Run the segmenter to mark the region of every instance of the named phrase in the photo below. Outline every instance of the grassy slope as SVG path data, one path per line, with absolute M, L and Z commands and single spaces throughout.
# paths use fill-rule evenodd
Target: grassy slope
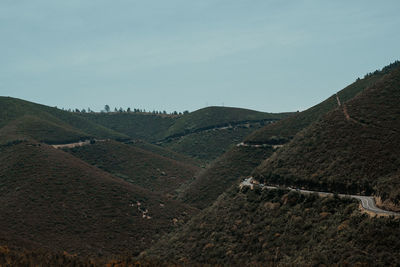
M 320 265 L 354 265 L 358 264 L 367 265 L 372 263 L 376 265 L 400 265 L 400 221 L 388 218 L 371 218 L 358 212 L 358 203 L 349 199 L 322 198 L 312 195 L 306 196 L 293 192 L 288 194 L 284 191 L 272 190 L 249 190 L 239 192 L 236 186 L 225 193 L 209 208 L 202 211 L 194 217 L 184 226 L 165 236 L 145 253 L 141 254 L 142 258 L 155 259 L 183 264 L 205 263 L 244 266 L 264 266 L 280 264 L 285 265 L 315 266 Z
M 154 142 L 163 138 L 167 130 L 176 120 L 176 118 L 171 116 L 158 115 L 138 113 L 82 113 L 81 116 L 106 127 L 125 134 L 134 139 L 142 139 L 150 142 Z
M 66 150 L 75 156 L 89 163 L 129 182 L 143 187 L 149 190 L 165 194 L 172 193 L 182 184 L 192 179 L 195 174 L 199 171 L 198 167 L 190 164 L 179 162 L 133 146 L 113 141 L 97 142 L 95 144 Z
M 0 200 L 1 204 L 0 209 L 0 228 L 7 237 L 16 242 L 26 240 L 37 243 L 41 247 L 54 251 L 65 251 L 82 255 L 115 255 L 127 253 L 131 255 L 139 252 L 147 247 L 163 233 L 170 230 L 174 227 L 173 218 L 182 219 L 193 213 L 195 209 L 167 199 L 142 188 L 123 181 L 80 160 L 65 152 L 54 149 L 50 146 L 24 142 L 18 144 L 0 147 Z M 137 208 L 136 202 L 141 201 L 141 208 L 149 210 L 150 219 L 142 219 L 142 213 Z
M 400 66 L 385 76 L 373 86 L 367 89 L 363 93 L 346 103 L 347 111 L 352 119 L 346 119 L 343 108 L 338 108 L 324 116 L 321 120 L 313 124 L 296 136 L 293 141 L 281 149 L 272 157 L 263 163 L 255 172 L 256 176 L 269 182 L 275 182 L 289 184 L 300 184 L 312 188 L 318 188 L 326 190 L 352 193 L 359 192 L 368 194 L 372 192 L 376 192 L 385 199 L 388 198 L 400 205 L 399 169 L 400 161 L 400 141 L 398 137 L 400 132 Z M 382 191 L 383 187 L 388 191 Z
M 178 118 L 176 122 L 170 127 L 166 133 L 166 136 L 171 136 L 184 133 L 189 132 L 208 127 L 244 121 L 256 121 L 260 120 L 269 119 L 276 120 L 284 118 L 289 115 L 285 113 L 276 113 L 278 114 L 260 112 L 246 109 L 226 107 L 208 107 L 184 115 Z
M 262 144 L 266 143 L 275 144 L 279 144 L 288 142 L 291 139 L 300 131 L 305 128 L 328 112 L 336 108 L 338 104 L 337 103 L 336 95 L 332 95 L 331 97 L 320 103 L 302 112 L 300 112 L 288 118 L 267 126 L 259 130 L 254 132 L 246 138 L 245 142 L 249 143 Z M 366 88 L 372 85 L 380 79 L 385 74 L 390 70 L 383 68 L 385 69 L 372 75 L 371 75 L 357 81 L 338 92 L 338 95 L 342 103 L 343 103 L 351 99 Z
M 235 147 L 213 162 L 205 171 L 201 172 L 191 184 L 187 188 L 183 188 L 179 198 L 189 204 L 199 208 L 205 208 L 211 205 L 217 198 L 221 194 L 233 184 L 237 182 L 242 178 L 250 174 L 252 170 L 262 162 L 262 160 L 268 157 L 273 153 L 273 149 L 270 147 L 256 149 L 247 147 Z
M 12 139 L 13 135 L 29 137 L 50 143 L 61 143 L 75 141 L 89 137 L 106 138 L 127 138 L 127 136 L 106 128 L 74 114 L 50 107 L 14 98 L 6 97 L 0 97 L 0 129 L 6 126 L 7 139 Z

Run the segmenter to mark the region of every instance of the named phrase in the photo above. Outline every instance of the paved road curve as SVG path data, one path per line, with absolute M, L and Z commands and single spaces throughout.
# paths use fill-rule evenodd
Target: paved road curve
M 360 201 L 363 208 L 368 211 L 372 212 L 379 215 L 387 215 L 400 216 L 400 213 L 398 212 L 387 211 L 379 208 L 376 206 L 374 198 L 371 196 L 348 195 L 345 194 L 338 194 L 339 197 L 343 198 L 347 197 L 356 199 Z M 247 178 L 240 183 L 240 187 L 248 186 L 252 188 L 256 186 L 263 188 L 270 189 L 278 189 L 278 187 L 274 186 L 268 186 L 263 184 L 259 184 L 251 177 Z M 308 190 L 296 189 L 288 187 L 287 189 L 294 191 L 304 194 L 311 194 L 316 193 L 320 195 L 321 196 L 334 196 L 334 194 L 333 193 L 325 192 L 321 192 Z

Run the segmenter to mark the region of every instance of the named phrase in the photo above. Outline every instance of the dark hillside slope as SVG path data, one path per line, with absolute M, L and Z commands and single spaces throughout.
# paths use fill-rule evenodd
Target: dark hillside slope
M 179 199 L 186 203 L 202 209 L 210 206 L 218 197 L 222 193 L 233 184 L 237 183 L 241 179 L 251 174 L 252 170 L 259 165 L 262 161 L 270 156 L 273 152 L 272 147 L 259 148 L 243 147 L 235 147 L 216 160 L 204 171 L 200 173 L 193 182 L 189 184 L 186 188 L 182 188 L 182 192 L 179 196 Z
M 334 109 L 338 106 L 336 95 L 332 95 L 331 97 L 320 103 L 302 112 L 297 113 L 289 118 L 267 126 L 259 130 L 254 132 L 246 138 L 245 143 L 261 144 L 282 144 L 287 142 L 293 138 L 298 132 L 308 126 L 315 121 L 328 112 Z M 377 71 L 372 74 L 366 75 L 363 79 L 359 79 L 350 85 L 338 92 L 337 94 L 342 104 L 351 99 L 366 88 L 373 85 L 375 83 L 385 75 L 400 65 L 400 62 L 396 61 L 396 62 L 385 67 L 381 71 Z
M 397 204 L 400 204 L 400 189 L 399 185 L 400 173 L 400 104 L 400 66 L 353 99 L 330 113 L 295 136 L 292 142 L 288 144 L 267 160 L 256 170 L 255 175 L 268 183 L 293 184 L 305 186 L 311 188 L 340 192 L 363 193 L 367 194 L 376 193 L 385 199 L 389 198 Z M 385 187 L 387 191 L 383 192 L 381 187 Z
M 90 137 L 120 139 L 127 138 L 127 136 L 106 128 L 81 117 L 75 114 L 50 107 L 14 98 L 6 97 L 0 97 L 0 129 L 7 126 L 7 134 L 11 140 L 13 134 L 21 135 L 49 143 L 64 143 L 76 141 Z M 15 131 L 13 133 L 11 129 Z
M 129 182 L 143 187 L 149 190 L 165 194 L 174 192 L 181 184 L 191 180 L 200 169 L 199 167 L 167 158 L 134 146 L 121 143 L 114 141 L 107 141 L 103 142 L 97 142 L 94 144 L 65 150 L 90 164 L 106 171 Z
M 383 266 L 400 265 L 400 220 L 385 218 L 371 218 L 359 212 L 357 202 L 349 199 L 327 198 L 320 198 L 315 195 L 301 195 L 296 192 L 289 192 L 281 190 L 250 190 L 246 187 L 240 192 L 236 186 L 220 196 L 212 206 L 202 211 L 182 227 L 164 237 L 147 251 L 141 254 L 141 258 L 153 259 L 190 266 L 197 264 L 219 264 L 223 266 L 365 266 L 372 265 Z
M 142 188 L 123 181 L 64 152 L 43 144 L 22 142 L 22 143 L 0 147 L 0 224 L 0 228 L 7 238 L 16 241 L 28 240 L 35 243 L 40 247 L 54 251 L 66 251 L 71 254 L 89 256 L 129 254 L 135 254 L 147 247 L 163 233 L 171 230 L 175 226 L 174 217 L 180 221 L 194 212 L 193 208 L 181 204 L 167 199 Z

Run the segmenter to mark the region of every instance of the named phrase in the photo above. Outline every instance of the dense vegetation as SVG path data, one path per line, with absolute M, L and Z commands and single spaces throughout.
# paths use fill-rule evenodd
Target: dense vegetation
M 121 143 L 114 141 L 106 141 L 104 142 L 97 142 L 94 144 L 70 149 L 66 149 L 66 151 L 90 164 L 121 178 L 128 182 L 138 185 L 149 190 L 164 194 L 168 193 L 170 194 L 182 184 L 192 179 L 199 170 L 197 166 L 177 161 L 142 149 L 134 146 Z
M 400 204 L 400 191 L 398 184 L 400 157 L 400 141 L 398 137 L 400 129 L 400 106 L 398 101 L 400 97 L 400 67 L 398 67 L 352 100 L 324 116 L 321 120 L 313 124 L 303 131 L 296 135 L 292 142 L 286 145 L 259 167 L 255 174 L 259 179 L 264 180 L 268 183 L 291 184 L 302 185 L 308 188 L 312 188 L 338 192 L 370 194 L 372 193 L 379 194 L 384 200 L 388 199 L 398 205 Z
M 246 187 L 242 192 L 235 186 L 218 198 L 214 205 L 202 211 L 180 229 L 163 237 L 160 241 L 149 250 L 141 254 L 141 258 L 164 260 L 184 264 L 207 264 L 267 266 L 286 265 L 364 265 L 400 265 L 400 220 L 389 218 L 371 218 L 359 212 L 358 203 L 351 199 L 327 198 L 320 198 L 315 195 L 302 195 L 296 192 L 289 193 L 283 190 L 250 190 Z
M 149 246 L 155 240 L 164 233 L 169 231 L 187 219 L 196 210 L 187 206 L 126 182 L 86 163 L 69 154 L 46 145 L 32 142 L 18 142 L 0 147 L 0 203 L 0 229 L 5 232 L 10 239 L 16 241 L 20 244 L 26 239 L 36 243 L 41 247 L 53 251 L 66 251 L 71 254 L 91 256 L 131 254 L 138 253 Z
M 233 184 L 237 183 L 252 172 L 254 168 L 260 164 L 262 160 L 267 158 L 274 152 L 272 147 L 253 148 L 251 147 L 235 147 L 213 162 L 207 169 L 200 173 L 192 183 L 185 187 L 181 188 L 182 191 L 178 197 L 184 202 L 199 208 L 205 208 L 209 206 L 225 191 Z

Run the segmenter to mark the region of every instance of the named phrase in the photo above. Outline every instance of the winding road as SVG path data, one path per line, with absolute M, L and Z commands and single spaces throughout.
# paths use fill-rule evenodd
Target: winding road
M 374 197 L 370 196 L 351 195 L 343 194 L 338 194 L 338 197 L 343 198 L 351 198 L 356 199 L 360 201 L 362 206 L 365 210 L 374 213 L 372 214 L 383 215 L 396 216 L 400 216 L 400 212 L 394 212 L 381 209 L 377 207 L 375 202 Z M 275 186 L 269 186 L 262 184 L 260 184 L 255 180 L 251 177 L 244 179 L 240 184 L 240 188 L 247 186 L 253 188 L 256 186 L 267 189 L 279 189 Z M 307 190 L 291 188 L 289 186 L 288 190 L 295 191 L 304 194 L 311 194 L 316 193 L 321 196 L 334 196 L 334 194 L 332 193 Z

